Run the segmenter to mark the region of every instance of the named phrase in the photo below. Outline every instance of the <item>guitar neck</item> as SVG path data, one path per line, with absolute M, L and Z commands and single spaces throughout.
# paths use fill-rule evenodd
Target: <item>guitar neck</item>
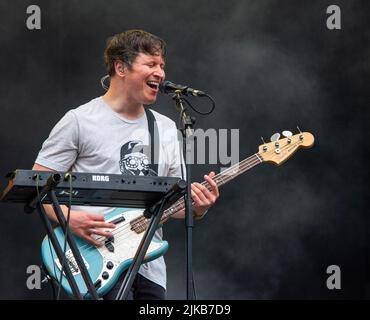
M 216 183 L 218 187 L 220 187 L 245 172 L 257 165 L 263 162 L 262 157 L 257 153 L 253 155 L 236 164 L 216 175 L 212 178 Z M 161 220 L 161 224 L 167 221 L 169 217 L 185 208 L 185 204 L 183 198 L 182 198 L 177 201 L 174 204 L 164 211 Z M 144 231 L 147 227 L 149 223 L 149 219 L 147 219 L 143 216 L 141 216 L 131 221 L 132 227 L 137 230 Z M 203 181 L 201 184 L 211 191 L 211 187 L 207 181 Z
M 236 164 L 216 175 L 212 178 L 216 183 L 218 187 L 220 187 L 240 175 L 252 168 L 263 161 L 261 156 L 257 153 L 253 155 Z M 177 212 L 182 210 L 185 208 L 185 204 L 183 198 L 181 198 L 170 207 L 164 211 L 161 222 L 163 222 L 171 216 Z M 203 181 L 201 184 L 211 191 L 211 187 L 207 181 Z

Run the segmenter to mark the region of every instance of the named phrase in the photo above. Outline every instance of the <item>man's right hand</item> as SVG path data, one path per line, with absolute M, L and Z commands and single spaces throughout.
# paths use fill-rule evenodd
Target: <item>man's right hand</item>
M 99 246 L 103 245 L 105 238 L 99 241 L 94 238 L 93 235 L 98 235 L 109 238 L 114 235 L 101 229 L 111 229 L 115 228 L 115 224 L 105 222 L 103 215 L 95 213 L 90 213 L 82 211 L 78 211 L 70 210 L 70 220 L 69 225 L 72 232 L 79 237 L 84 239 L 94 245 L 99 247 Z
M 110 238 L 114 234 L 101 230 L 101 228 L 115 228 L 114 224 L 105 222 L 103 215 L 94 213 L 89 213 L 84 211 L 80 211 L 70 210 L 70 220 L 69 224 L 70 228 L 74 234 L 86 240 L 96 246 L 101 246 L 105 241 L 98 241 L 91 235 L 98 235 Z M 51 205 L 44 205 L 46 212 L 51 219 L 57 222 L 57 218 L 56 218 Z M 55 171 L 52 169 L 35 163 L 32 170 L 51 171 Z M 61 206 L 61 207 L 66 219 L 67 219 L 67 212 L 68 210 L 66 206 Z

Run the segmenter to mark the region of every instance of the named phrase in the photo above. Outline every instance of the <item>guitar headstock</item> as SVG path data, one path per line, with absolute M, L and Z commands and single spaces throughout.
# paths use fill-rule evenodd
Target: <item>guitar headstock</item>
M 284 131 L 283 134 L 286 138 L 279 139 L 281 134 L 277 133 L 271 137 L 271 143 L 265 143 L 259 146 L 259 151 L 258 155 L 266 162 L 272 162 L 277 165 L 279 165 L 283 163 L 289 158 L 300 148 L 309 148 L 313 146 L 314 142 L 314 137 L 311 133 L 307 132 L 301 132 L 297 134 L 293 135 L 290 131 Z

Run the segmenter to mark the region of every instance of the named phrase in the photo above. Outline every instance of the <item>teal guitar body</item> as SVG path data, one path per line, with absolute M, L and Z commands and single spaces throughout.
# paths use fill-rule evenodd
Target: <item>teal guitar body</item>
M 105 238 L 104 246 L 96 247 L 81 238 L 74 236 L 75 240 L 85 264 L 85 265 L 99 296 L 101 297 L 108 293 L 110 289 L 114 286 L 122 273 L 132 264 L 134 256 L 144 234 L 144 228 L 135 228 L 133 222 L 143 215 L 143 209 L 119 208 L 105 216 L 105 220 L 115 224 L 117 228 L 109 230 L 114 236 L 109 239 Z M 52 277 L 59 283 L 61 271 L 61 266 L 50 240 L 46 236 L 42 243 L 41 249 L 43 262 L 50 276 Z M 74 278 L 83 297 L 90 298 L 84 281 L 71 251 L 67 244 L 65 261 L 71 269 Z M 143 263 L 151 261 L 165 254 L 168 248 L 168 242 L 153 240 L 149 246 L 144 259 Z M 74 297 L 71 288 L 63 272 L 61 286 L 70 297 Z M 62 248 L 64 248 L 65 237 L 61 227 L 56 227 L 55 232 L 56 236 Z

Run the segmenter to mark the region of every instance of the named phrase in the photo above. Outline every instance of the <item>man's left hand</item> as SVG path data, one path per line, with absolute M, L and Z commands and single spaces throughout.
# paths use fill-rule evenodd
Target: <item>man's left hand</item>
M 216 175 L 213 171 L 208 174 L 204 176 L 205 179 L 211 187 L 211 190 L 209 190 L 203 185 L 197 182 L 193 183 L 191 187 L 192 191 L 192 198 L 194 202 L 193 207 L 195 217 L 202 217 L 209 208 L 215 203 L 219 196 L 219 192 L 217 184 L 211 179 Z

